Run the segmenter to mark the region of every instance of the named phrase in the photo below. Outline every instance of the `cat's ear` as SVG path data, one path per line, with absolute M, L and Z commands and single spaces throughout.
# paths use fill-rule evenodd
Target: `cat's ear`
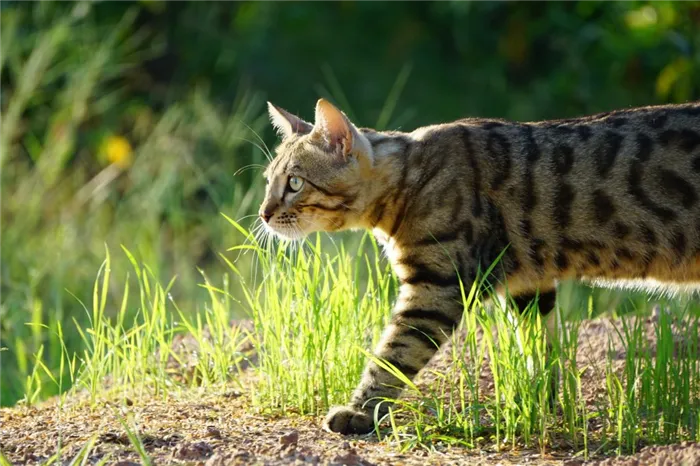
M 271 122 L 274 127 L 282 138 L 282 139 L 286 139 L 295 134 L 307 134 L 311 132 L 314 126 L 281 108 L 276 106 L 270 102 L 268 102 L 268 110 Z
M 338 109 L 325 99 L 319 99 L 316 106 L 313 133 L 319 137 L 323 138 L 332 151 L 338 153 L 346 158 L 352 153 L 363 153 L 369 155 L 369 142 L 350 121 L 345 114 Z

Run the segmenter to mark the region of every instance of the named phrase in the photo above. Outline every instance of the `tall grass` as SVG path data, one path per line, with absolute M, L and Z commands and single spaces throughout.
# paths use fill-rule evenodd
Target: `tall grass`
M 82 300 L 89 299 L 96 269 L 104 258 L 104 244 L 113 251 L 124 245 L 149 266 L 153 276 L 162 282 L 177 274 L 180 286 L 170 290 L 191 318 L 202 301 L 209 299 L 207 289 L 197 286 L 201 279 L 198 267 L 217 280 L 226 272 L 225 262 L 217 260 L 217 253 L 228 245 L 228 224 L 218 215 L 221 210 L 238 219 L 250 213 L 259 201 L 260 192 L 254 187 L 255 170 L 242 171 L 242 167 L 261 165 L 266 157 L 256 146 L 264 120 L 261 97 L 242 86 L 236 99 L 226 107 L 214 105 L 205 88 L 196 86 L 159 111 L 125 93 L 124 83 L 132 78 L 140 65 L 159 53 L 159 43 L 138 27 L 134 9 L 128 9 L 116 24 L 102 24 L 91 14 L 94 4 L 83 2 L 65 6 L 65 14 L 52 16 L 54 6 L 37 4 L 34 11 L 8 6 L 2 8 L 2 43 L 3 101 L 0 141 L 0 185 L 2 201 L 0 338 L 3 376 L 0 382 L 0 404 L 6 407 L 25 397 L 32 402 L 51 396 L 70 386 L 70 374 L 63 353 L 82 353 L 86 339 L 75 330 L 91 323 L 74 294 Z M 141 297 L 131 292 L 125 316 L 117 316 L 124 304 L 116 297 L 124 277 L 111 275 L 104 317 L 122 318 L 129 324 Z M 34 371 L 38 360 L 53 373 L 63 367 L 61 388 L 52 382 L 46 371 Z M 124 271 L 131 265 L 124 254 L 112 257 L 115 270 Z M 12 78 L 14 85 L 6 85 L 6 77 Z
M 700 408 L 700 369 L 698 356 L 700 352 L 698 331 L 699 319 L 697 314 L 692 314 L 689 307 L 669 312 L 661 311 L 654 325 L 654 339 L 656 343 L 653 347 L 645 343 L 646 330 L 641 319 L 630 323 L 623 320 L 616 330 L 627 351 L 621 376 L 617 374 L 610 360 L 606 367 L 606 386 L 611 408 L 610 417 L 616 420 L 614 434 L 618 447 L 636 448 L 640 443 L 667 443 L 686 437 L 697 440 L 700 435 L 698 416 Z
M 140 265 L 128 250 L 123 251 L 131 265 L 133 275 L 121 292 L 120 307 L 112 318 L 107 311 L 112 259 L 108 253 L 95 282 L 92 302 L 84 307 L 90 318 L 87 327 L 75 322 L 85 346 L 83 353 L 71 354 L 64 347 L 61 358 L 74 385 L 87 391 L 94 402 L 103 396 L 177 396 L 178 391 L 194 387 L 221 389 L 240 383 L 241 363 L 251 363 L 255 377 L 247 379 L 252 405 L 265 412 L 322 414 L 332 405 L 346 402 L 359 377 L 371 349 L 388 319 L 397 284 L 375 242 L 367 235 L 353 254 L 341 245 L 323 244 L 320 235 L 297 246 L 265 247 L 247 230 L 228 217 L 228 221 L 245 236 L 245 242 L 224 255 L 232 276 L 219 287 L 205 279 L 208 300 L 194 317 L 177 307 L 170 295 L 177 282 L 161 285 L 147 266 Z M 546 351 L 545 332 L 535 304 L 524 315 L 517 315 L 504 303 L 489 307 L 479 298 L 475 287 L 464 292 L 465 311 L 461 331 L 455 334 L 440 371 L 425 374 L 430 383 L 408 384 L 407 394 L 396 402 L 388 420 L 390 428 L 377 431 L 403 448 L 452 444 L 494 449 L 528 447 L 544 450 L 564 442 L 586 458 L 600 451 L 629 452 L 649 443 L 666 443 L 688 439 L 699 440 L 700 384 L 700 310 L 695 303 L 675 305 L 655 316 L 653 338 L 648 338 L 645 317 L 613 320 L 615 330 L 608 335 L 610 348 L 624 348 L 625 360 L 618 360 L 611 350 L 599 368 L 580 358 L 580 322 L 563 322 L 550 352 Z M 31 374 L 45 373 L 55 385 L 63 382 L 43 364 L 40 350 L 31 366 Z M 31 376 L 27 382 L 27 402 L 41 387 L 41 377 Z M 253 320 L 250 329 L 230 322 L 234 310 Z M 257 272 L 246 273 L 236 265 L 247 260 L 258 264 Z M 187 338 L 196 351 L 178 352 L 178 339 Z M 591 383 L 599 383 L 602 396 L 590 399 Z M 132 295 L 138 296 L 136 309 L 129 310 Z M 484 387 L 484 375 L 489 373 L 493 384 Z M 554 383 L 558 388 L 553 399 L 550 390 Z M 251 342 L 255 349 L 254 358 L 247 348 Z
M 407 448 L 419 445 L 430 446 L 439 443 L 460 443 L 471 447 L 516 448 L 520 446 L 546 448 L 565 441 L 585 458 L 594 453 L 613 449 L 619 454 L 636 451 L 643 444 L 663 444 L 700 438 L 700 426 L 697 419 L 700 408 L 700 352 L 697 345 L 700 328 L 700 315 L 697 305 L 676 305 L 661 313 L 653 325 L 655 339 L 644 337 L 647 327 L 645 314 L 613 321 L 616 331 L 607 336 L 610 350 L 601 368 L 581 359 L 579 331 L 581 322 L 571 321 L 561 326 L 552 349 L 547 353 L 540 317 L 516 316 L 504 309 L 493 313 L 476 306 L 464 316 L 463 324 L 465 339 L 453 338 L 451 353 L 452 364 L 448 372 L 434 374 L 438 384 L 421 390 L 415 388 L 407 400 L 398 400 L 397 411 L 405 420 L 391 436 Z M 479 377 L 490 372 L 494 386 L 487 392 L 480 388 Z M 592 399 L 590 393 L 602 389 L 604 397 Z M 625 353 L 624 365 L 615 359 L 621 350 Z M 552 383 L 557 388 L 554 403 L 551 398 Z M 605 373 L 597 377 L 593 373 L 601 370 Z
M 53 372 L 44 362 L 41 347 L 35 355 L 24 401 L 27 405 L 35 402 L 37 393 L 41 392 L 46 378 L 60 393 L 64 385 L 87 391 L 93 403 L 106 392 L 111 396 L 154 396 L 167 397 L 177 389 L 195 386 L 212 387 L 225 384 L 235 379 L 239 365 L 247 357 L 243 348 L 248 337 L 242 328 L 230 325 L 231 306 L 225 289 L 218 289 L 216 295 L 208 285 L 211 298 L 199 313 L 184 313 L 173 303 L 170 293 L 174 280 L 165 287 L 159 283 L 149 268 L 138 264 L 131 253 L 125 249 L 124 254 L 132 264 L 137 290 L 131 288 L 128 276 L 121 294 L 121 305 L 115 313 L 107 313 L 108 297 L 112 263 L 109 251 L 95 281 L 91 305 L 84 305 L 89 324 L 83 326 L 77 318 L 73 323 L 84 343 L 82 352 L 70 354 L 65 345 L 61 346 L 61 365 Z M 138 296 L 136 309 L 129 309 L 129 299 L 132 292 Z M 177 338 L 190 340 L 183 351 L 176 342 Z M 70 379 L 64 382 L 61 378 L 65 371 Z
M 389 303 L 395 293 L 395 278 L 390 274 L 386 264 L 380 261 L 376 243 L 365 235 L 365 243 L 370 244 L 369 253 L 349 254 L 341 243 L 333 253 L 323 252 L 319 235 L 316 240 L 290 254 L 285 254 L 285 249 L 267 250 L 256 244 L 233 248 L 234 250 L 247 249 L 258 256 L 262 267 L 262 283 L 245 291 L 247 311 L 254 321 L 255 346 L 259 349 L 257 369 L 261 375 L 258 387 L 254 394 L 253 402 L 262 408 L 276 408 L 304 413 L 320 414 L 331 405 L 343 402 L 359 380 L 365 361 L 363 350 L 377 342 L 390 311 Z

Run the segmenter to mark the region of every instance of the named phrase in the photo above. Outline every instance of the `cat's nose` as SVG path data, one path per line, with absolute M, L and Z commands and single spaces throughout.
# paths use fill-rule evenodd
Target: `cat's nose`
M 265 223 L 269 223 L 269 220 L 272 218 L 273 214 L 271 211 L 263 210 L 260 211 L 260 216 L 263 220 Z
M 266 199 L 265 202 L 260 205 L 259 210 L 259 216 L 265 223 L 269 223 L 270 220 L 273 216 L 279 205 L 278 203 L 271 199 Z

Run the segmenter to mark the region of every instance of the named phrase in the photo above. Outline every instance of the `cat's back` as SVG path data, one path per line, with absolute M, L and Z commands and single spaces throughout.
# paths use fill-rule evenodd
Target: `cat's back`
M 450 126 L 468 134 L 470 148 L 479 170 L 481 195 L 494 204 L 502 214 L 513 254 L 532 276 L 627 279 L 653 278 L 662 281 L 700 281 L 700 103 L 636 108 L 572 119 L 524 123 L 473 119 L 461 120 L 443 129 L 448 135 Z

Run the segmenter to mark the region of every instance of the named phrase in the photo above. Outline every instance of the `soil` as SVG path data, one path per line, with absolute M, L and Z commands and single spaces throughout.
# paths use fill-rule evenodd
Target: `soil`
M 321 430 L 321 418 L 296 415 L 280 416 L 259 414 L 250 404 L 250 391 L 253 387 L 251 371 L 242 377 L 242 387 L 235 390 L 216 392 L 193 389 L 162 397 L 136 396 L 116 402 L 91 403 L 86 394 L 77 393 L 61 401 L 57 398 L 32 407 L 20 406 L 0 410 L 0 450 L 12 464 L 42 464 L 57 453 L 60 444 L 60 463 L 68 464 L 91 439 L 95 441 L 88 458 L 88 465 L 108 458 L 106 463 L 123 466 L 142 463 L 120 423 L 120 418 L 136 426 L 147 453 L 155 464 L 192 464 L 212 466 L 234 464 L 254 464 L 415 465 L 436 464 L 513 465 L 517 464 L 538 465 L 560 464 L 569 465 L 679 465 L 700 466 L 700 443 L 687 442 L 673 445 L 644 447 L 634 455 L 596 459 L 585 461 L 565 442 L 551 445 L 544 454 L 537 450 L 522 449 L 515 451 L 476 450 L 453 446 L 437 446 L 430 452 L 420 449 L 400 453 L 395 445 L 377 441 L 375 436 L 342 436 Z M 608 346 L 609 335 L 614 335 L 615 322 L 607 319 L 584 322 L 580 329 L 578 365 L 591 367 L 584 393 L 587 403 L 593 403 L 603 392 L 600 370 L 611 350 L 616 364 L 624 363 L 625 353 L 617 338 L 612 348 Z M 449 363 L 449 352 L 445 351 L 430 364 L 437 370 Z M 655 316 L 645 320 L 647 335 L 653 345 Z M 486 372 L 481 380 L 485 389 L 493 385 Z M 431 376 L 422 376 L 422 384 L 431 383 Z

